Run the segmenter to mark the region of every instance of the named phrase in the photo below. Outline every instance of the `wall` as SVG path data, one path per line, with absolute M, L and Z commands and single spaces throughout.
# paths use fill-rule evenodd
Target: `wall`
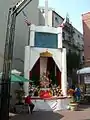
M 85 60 L 85 64 L 86 66 L 90 66 L 90 52 L 89 54 L 90 48 L 90 12 L 87 13 L 82 16 L 83 22 L 82 20 L 83 24 L 83 28 L 84 42 L 84 52 Z
M 53 19 L 52 21 L 52 15 L 53 13 L 50 9 L 48 12 L 48 25 L 52 27 L 52 23 Z
M 75 45 L 76 45 L 81 48 L 83 48 L 84 44 L 83 36 L 75 27 L 74 29 L 75 33 L 74 34 L 74 38 L 75 42 L 74 40 Z
M 44 24 L 45 26 L 45 16 L 43 12 L 45 11 L 40 9 L 39 10 L 39 25 L 43 26 Z
M 63 18 L 58 14 L 51 8 L 48 8 L 48 25 L 52 27 L 57 27 L 58 26 L 63 22 L 64 18 Z M 45 25 L 45 8 L 43 7 L 38 8 L 40 9 L 40 17 L 39 22 L 40 20 L 40 25 Z
M 24 55 L 24 48 L 26 44 L 27 46 L 28 38 L 28 29 L 25 23 L 24 22 L 24 17 L 22 13 L 20 13 L 18 17 L 17 16 L 15 35 L 14 53 L 14 58 L 18 58 L 22 59 L 23 61 Z M 15 5 L 16 1 L 19 1 L 17 0 L 0 0 L 0 71 L 2 71 L 3 57 L 4 51 L 5 37 L 7 24 L 7 20 L 8 10 L 11 5 Z M 39 0 L 34 0 L 24 9 L 26 10 L 24 10 L 28 17 L 31 22 L 32 23 L 38 25 L 39 23 L 39 17 L 38 13 L 39 15 L 38 6 Z M 23 62 L 22 64 L 20 60 L 16 60 L 14 59 L 13 64 L 13 68 L 17 68 L 17 69 L 22 71 L 23 69 Z
M 71 51 L 77 52 L 78 53 L 80 49 L 80 51 L 83 51 L 83 47 L 84 47 L 84 40 L 83 40 L 83 35 L 77 29 L 72 26 L 72 29 L 73 29 L 73 33 L 68 32 L 66 28 L 65 29 L 63 29 L 63 42 L 65 47 L 67 43 L 67 47 L 69 47 L 67 48 L 68 49 L 68 48 L 71 49 Z M 69 27 L 70 30 L 70 27 Z M 71 35 L 72 35 L 72 36 Z M 71 37 L 70 37 L 71 36 Z
M 62 25 L 62 23 L 64 19 L 58 14 L 54 11 L 53 10 L 52 17 L 52 26 L 54 27 L 58 27 L 61 23 Z
M 59 14 L 55 12 L 56 11 L 51 8 L 48 8 L 48 25 L 53 27 L 57 27 L 58 26 L 64 21 L 64 17 L 63 19 Z M 74 44 L 78 47 L 81 47 L 79 48 L 83 49 L 84 43 L 83 39 L 83 35 L 75 28 L 73 27 L 75 33 L 73 35 L 74 40 Z M 63 29 L 63 31 L 65 34 L 65 38 L 62 39 L 65 40 L 65 44 L 63 41 L 63 45 L 67 47 L 67 50 L 72 49 L 72 51 L 76 51 L 77 50 L 78 53 L 78 50 L 76 49 L 72 47 L 74 46 L 72 46 L 68 45 L 68 42 L 70 42 L 69 37 L 70 36 L 68 32 Z M 43 7 L 38 9 L 40 9 L 40 17 L 39 22 L 40 20 L 40 25 L 45 25 L 45 8 Z
M 41 26 L 45 25 L 45 10 L 42 6 L 42 9 L 40 6 L 39 11 L 39 25 L 41 25 Z M 48 25 L 52 27 L 52 10 L 48 10 Z

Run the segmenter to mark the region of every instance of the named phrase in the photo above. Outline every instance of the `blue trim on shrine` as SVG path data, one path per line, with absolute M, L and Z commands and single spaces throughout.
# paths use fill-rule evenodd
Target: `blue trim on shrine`
M 58 34 L 48 33 L 40 32 L 36 32 L 35 35 L 35 39 L 34 46 L 36 47 L 49 48 L 53 48 L 57 49 L 58 47 Z

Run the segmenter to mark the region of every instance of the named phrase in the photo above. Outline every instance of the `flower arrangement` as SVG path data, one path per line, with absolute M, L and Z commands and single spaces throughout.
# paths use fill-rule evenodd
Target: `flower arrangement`
M 45 73 L 43 73 L 40 77 L 40 87 L 43 88 L 49 88 L 49 84 L 50 84 L 48 77 L 47 78 Z
M 62 91 L 59 86 L 53 89 L 53 96 L 63 96 L 62 93 Z
M 68 91 L 68 95 L 72 98 L 71 99 L 70 103 L 76 103 L 75 100 L 75 95 L 74 97 L 75 90 L 71 89 L 69 89 Z
M 75 100 L 75 95 L 74 97 L 75 90 L 71 89 L 69 89 L 68 92 L 68 94 L 71 98 L 71 100 L 69 104 L 68 109 L 72 110 L 73 111 L 77 110 L 78 109 L 78 105 Z
M 41 98 L 48 98 L 52 97 L 52 93 L 51 90 L 45 90 L 47 91 L 43 90 L 40 90 L 39 95 Z
M 72 89 L 69 89 L 68 91 L 68 95 L 70 96 L 74 96 L 72 95 L 76 92 Z

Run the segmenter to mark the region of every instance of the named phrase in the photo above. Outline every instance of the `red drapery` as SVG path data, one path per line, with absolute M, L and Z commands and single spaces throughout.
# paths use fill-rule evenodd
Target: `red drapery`
M 30 72 L 30 79 L 32 80 L 34 78 L 40 78 L 40 58 L 39 58 Z
M 56 78 L 58 82 L 58 86 L 59 84 L 61 88 L 61 73 L 59 69 L 58 68 L 57 66 L 56 69 Z
M 30 79 L 32 80 L 36 78 L 38 78 L 39 80 L 40 76 L 40 58 L 39 58 L 30 72 Z M 51 74 L 52 72 L 53 70 L 53 75 L 55 75 L 55 63 L 52 57 L 48 57 L 47 66 L 47 72 L 48 70 Z M 61 73 L 57 66 L 56 67 L 56 79 L 58 83 L 58 85 L 62 86 L 61 85 Z
M 55 70 L 55 64 L 52 57 L 48 57 L 47 64 L 47 72 L 48 70 L 51 74 L 52 70 Z
M 56 67 L 56 77 L 55 74 L 55 65 L 56 65 L 52 57 L 48 57 L 47 67 L 47 71 L 51 72 L 49 73 L 54 73 L 53 74 L 56 78 L 58 85 L 60 85 L 61 88 L 61 73 L 57 66 Z M 54 72 L 52 72 L 52 71 L 53 71 Z

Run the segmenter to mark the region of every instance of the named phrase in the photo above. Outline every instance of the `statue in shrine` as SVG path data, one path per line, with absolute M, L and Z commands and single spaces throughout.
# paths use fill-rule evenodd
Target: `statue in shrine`
M 47 70 L 46 74 L 45 71 L 40 77 L 40 87 L 43 88 L 47 88 L 51 87 L 51 81 L 49 75 L 50 77 L 50 74 Z

